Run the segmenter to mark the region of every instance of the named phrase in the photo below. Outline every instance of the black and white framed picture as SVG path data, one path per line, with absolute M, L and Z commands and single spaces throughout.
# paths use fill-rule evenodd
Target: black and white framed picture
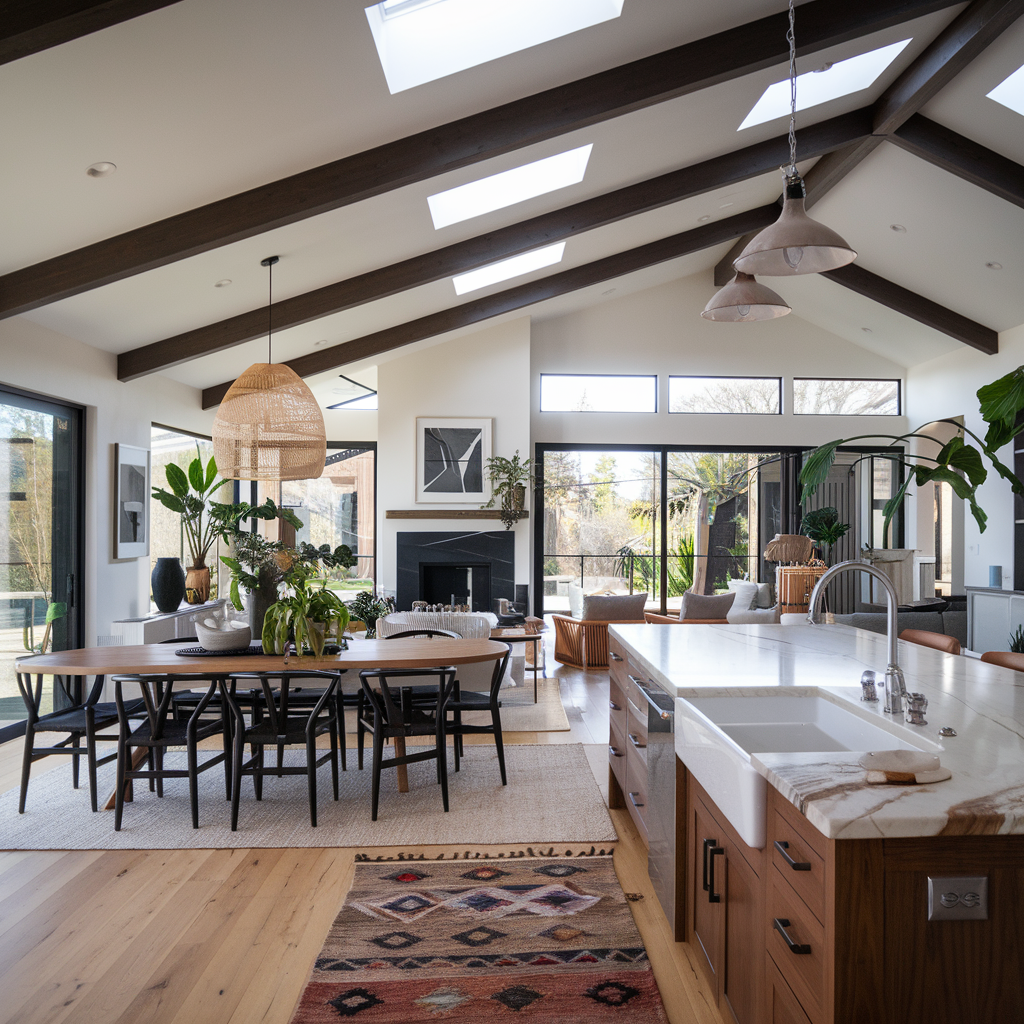
M 490 486 L 485 477 L 486 462 L 491 457 L 492 418 L 417 418 L 417 470 L 416 501 L 421 503 L 432 502 L 483 504 L 490 497 Z
M 150 547 L 149 495 L 150 489 L 150 450 L 115 443 L 114 559 L 125 559 L 149 556 Z

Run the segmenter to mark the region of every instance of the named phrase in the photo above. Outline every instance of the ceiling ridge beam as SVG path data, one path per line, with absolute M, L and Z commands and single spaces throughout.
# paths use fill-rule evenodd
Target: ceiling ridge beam
M 992 355 L 998 353 L 998 332 L 869 271 L 855 262 L 820 275 L 926 325 L 986 354 Z
M 683 256 L 730 240 L 740 234 L 766 226 L 777 217 L 777 206 L 773 203 L 717 221 L 530 282 L 433 313 L 420 318 L 290 360 L 285 363 L 301 376 L 307 377 L 471 325 Z M 229 381 L 202 390 L 202 402 L 204 410 L 218 405 L 233 382 Z
M 0 277 L 0 318 L 15 315 L 176 261 L 414 183 L 781 63 L 789 54 L 784 40 L 788 16 L 782 12 L 325 164 L 91 244 Z M 800 7 L 800 54 L 809 53 L 954 5 L 952 0 L 811 0 Z
M 589 199 L 581 202 L 275 303 L 273 320 L 277 332 L 448 277 L 674 203 L 774 170 L 788 153 L 788 136 L 782 136 Z M 266 330 L 266 306 L 122 353 L 118 357 L 118 380 L 129 381 L 263 336 Z M 869 133 L 871 108 L 864 108 L 815 124 L 800 134 L 800 151 L 804 159 L 820 155 Z
M 77 0 L 30 0 L 22 3 L 4 3 L 0 25 L 0 65 L 8 63 L 165 7 L 174 5 L 181 0 Z
M 893 135 L 889 141 L 910 153 L 935 165 L 1019 207 L 1024 207 L 1024 166 L 920 114 L 916 114 L 905 122 Z
M 1024 13 L 1024 0 L 975 0 L 952 21 L 898 77 L 875 104 L 872 136 L 843 150 L 834 152 L 819 160 L 806 176 L 807 208 L 811 208 L 901 126 L 949 83 Z

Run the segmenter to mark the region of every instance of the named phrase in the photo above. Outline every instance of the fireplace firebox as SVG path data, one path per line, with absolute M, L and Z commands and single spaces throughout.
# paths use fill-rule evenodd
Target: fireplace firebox
M 491 611 L 494 602 L 502 597 L 512 602 L 515 598 L 514 565 L 514 536 L 510 531 L 461 533 L 403 532 L 397 533 L 397 575 L 396 602 L 399 610 L 411 610 L 413 601 L 423 600 L 430 604 L 469 604 L 472 611 Z

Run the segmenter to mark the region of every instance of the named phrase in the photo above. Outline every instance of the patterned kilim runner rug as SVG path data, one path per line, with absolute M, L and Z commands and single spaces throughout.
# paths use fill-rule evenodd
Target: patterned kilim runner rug
M 526 858 L 485 863 L 423 861 L 356 864 L 354 884 L 318 958 L 291 1024 L 319 1024 L 357 1018 L 362 1024 L 451 1021 L 461 1024 L 508 1019 L 578 1024 L 619 1019 L 655 1024 L 667 1021 L 645 950 L 608 855 L 583 858 Z

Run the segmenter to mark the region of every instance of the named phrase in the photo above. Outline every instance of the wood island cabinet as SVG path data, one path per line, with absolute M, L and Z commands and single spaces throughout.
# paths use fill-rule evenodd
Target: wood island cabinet
M 612 639 L 609 645 L 610 669 L 609 802 L 610 808 L 627 808 L 645 846 L 649 841 L 647 821 L 648 783 L 647 748 L 648 730 L 646 701 L 637 687 L 648 681 L 641 668 L 632 661 L 624 649 Z
M 1024 836 L 926 837 L 915 839 L 828 840 L 770 786 L 767 813 L 767 840 L 764 850 L 748 848 L 692 775 L 685 771 L 685 813 L 680 819 L 679 851 L 686 851 L 685 934 L 701 965 L 724 1019 L 742 1024 L 1012 1024 L 1024 1019 Z M 984 921 L 927 921 L 928 877 L 983 875 L 989 879 L 989 919 Z

